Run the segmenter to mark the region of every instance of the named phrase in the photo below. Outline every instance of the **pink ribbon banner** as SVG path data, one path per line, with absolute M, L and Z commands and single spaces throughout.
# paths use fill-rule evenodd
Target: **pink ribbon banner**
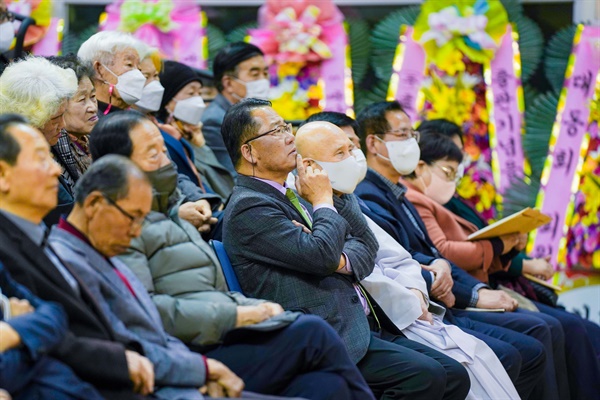
M 600 67 L 600 27 L 585 26 L 579 29 L 574 42 L 574 48 L 565 77 L 565 81 L 559 102 L 559 107 L 550 143 L 550 153 L 541 179 L 542 187 L 538 196 L 538 205 L 542 212 L 552 217 L 552 222 L 537 230 L 532 253 L 534 257 L 551 256 L 551 261 L 556 268 L 558 261 L 558 255 L 562 241 L 564 246 L 566 230 L 565 226 L 567 210 L 579 183 L 579 171 L 582 167 L 583 157 L 580 153 L 586 151 L 582 147 L 585 135 L 589 128 L 590 106 L 599 77 Z
M 488 108 L 490 115 L 489 134 L 494 157 L 493 163 L 497 163 L 494 167 L 496 184 L 500 193 L 504 193 L 510 186 L 512 180 L 516 178 L 523 178 L 523 172 L 524 158 L 521 139 L 522 125 L 522 114 L 519 104 L 520 71 L 515 68 L 515 56 L 519 58 L 518 49 L 516 55 L 513 46 L 512 28 L 509 23 L 500 45 L 490 65 L 491 82 L 487 82 L 491 91 L 488 95 Z
M 42 39 L 33 46 L 32 50 L 33 54 L 40 56 L 54 56 L 59 53 L 61 42 L 61 36 L 63 21 L 62 19 L 52 18 L 50 25 L 46 33 Z
M 388 100 L 395 99 L 400 103 L 413 122 L 418 120 L 418 96 L 424 77 L 426 62 L 426 55 L 424 50 L 421 45 L 413 39 L 413 26 L 402 26 L 400 31 L 399 42 L 394 59 L 393 66 L 393 71 L 388 92 Z
M 329 111 L 338 112 L 346 114 L 349 108 L 352 109 L 352 100 L 346 102 L 346 86 L 347 82 L 346 75 L 350 74 L 351 80 L 351 71 L 346 65 L 346 53 L 348 46 L 347 36 L 342 23 L 331 24 L 324 32 L 324 40 L 328 45 L 331 50 L 332 57 L 322 61 L 320 71 L 324 84 L 324 96 L 325 104 L 324 111 Z
M 206 69 L 207 65 L 204 55 L 203 46 L 203 39 L 206 35 L 206 30 L 203 24 L 200 7 L 187 0 L 170 0 L 173 5 L 169 18 L 173 26 L 168 32 L 164 32 L 149 18 L 148 22 L 142 25 L 132 34 L 148 45 L 158 49 L 165 58 L 172 59 L 196 68 Z M 118 30 L 121 23 L 121 7 L 125 1 L 118 0 L 106 7 L 106 18 L 101 26 L 101 30 Z M 145 0 L 144 3 L 157 3 L 157 1 Z

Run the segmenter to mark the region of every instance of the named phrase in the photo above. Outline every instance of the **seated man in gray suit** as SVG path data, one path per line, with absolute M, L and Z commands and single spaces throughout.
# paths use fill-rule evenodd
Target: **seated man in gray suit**
M 338 399 L 367 400 L 373 398 L 367 384 L 349 358 L 344 346 L 336 332 L 321 318 L 283 311 L 280 305 L 258 299 L 247 298 L 240 293 L 227 291 L 219 262 L 214 252 L 193 226 L 177 217 L 181 197 L 176 187 L 176 176 L 173 164 L 167 157 L 163 137 L 155 125 L 144 116 L 136 112 L 123 112 L 100 121 L 91 142 L 92 157 L 100 163 L 107 154 L 118 153 L 128 157 L 146 173 L 153 186 L 152 211 L 148 215 L 142 227 L 140 236 L 132 240 L 127 252 L 119 257 L 145 286 L 158 310 L 166 331 L 210 357 L 222 361 L 245 381 L 248 390 L 275 395 L 296 396 L 311 399 Z
M 243 289 L 249 295 L 276 301 L 286 308 L 321 316 L 341 335 L 351 356 L 377 397 L 384 399 L 412 398 L 417 399 L 465 399 L 469 390 L 470 383 L 466 370 L 454 360 L 428 347 L 408 339 L 394 325 L 359 283 L 373 271 L 378 242 L 363 217 L 356 199 L 352 196 L 335 197 L 327 174 L 313 167 L 314 163 L 297 155 L 291 127 L 272 109 L 269 101 L 248 99 L 230 107 L 222 126 L 223 138 L 239 176 L 224 217 L 224 244 Z M 285 187 L 286 176 L 297 167 L 296 184 L 300 199 L 292 189 Z

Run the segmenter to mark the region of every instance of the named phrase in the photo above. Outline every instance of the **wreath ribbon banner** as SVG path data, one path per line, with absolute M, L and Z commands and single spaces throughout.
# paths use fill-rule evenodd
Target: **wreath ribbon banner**
M 513 38 L 512 26 L 507 24 L 505 33 L 493 59 L 486 66 L 484 74 L 487 88 L 486 95 L 489 118 L 488 126 L 492 153 L 492 167 L 495 183 L 500 193 L 504 193 L 510 186 L 512 180 L 516 178 L 523 178 L 524 155 L 521 138 L 523 115 L 523 107 L 522 90 L 520 76 L 520 56 L 517 42 Z
M 351 67 L 349 64 L 349 48 L 347 34 L 342 23 L 329 27 L 324 36 L 324 40 L 329 46 L 331 50 L 331 57 L 322 61 L 320 66 L 321 82 L 323 89 L 324 97 L 322 101 L 323 111 L 330 111 L 353 115 L 353 93 Z
M 204 50 L 206 31 L 205 22 L 202 17 L 200 7 L 191 2 L 184 0 L 117 0 L 107 6 L 105 15 L 101 24 L 101 30 L 119 30 L 131 33 L 136 37 L 150 46 L 158 49 L 165 58 L 177 60 L 190 66 L 206 70 L 207 64 Z M 157 15 L 158 11 L 169 11 L 168 15 Z
M 419 94 L 421 86 L 425 77 L 426 61 L 426 55 L 422 45 L 413 39 L 413 34 L 414 30 L 412 26 L 402 25 L 400 29 L 399 41 L 394 58 L 393 65 L 393 72 L 390 81 L 387 97 L 388 101 L 397 100 L 401 105 L 414 124 L 419 118 L 418 114 L 421 103 Z
M 590 103 L 595 93 L 596 86 L 600 84 L 600 27 L 579 25 L 574 40 L 574 46 L 565 75 L 565 81 L 558 104 L 558 110 L 552 132 L 549 155 L 545 163 L 541 181 L 541 186 L 536 205 L 542 212 L 552 217 L 551 223 L 541 228 L 536 232 L 529 249 L 534 257 L 551 256 L 551 263 L 557 268 L 559 252 L 566 247 L 567 215 L 572 204 L 573 197 L 578 188 L 584 156 L 587 152 L 590 111 Z M 567 184 L 570 190 L 564 189 Z

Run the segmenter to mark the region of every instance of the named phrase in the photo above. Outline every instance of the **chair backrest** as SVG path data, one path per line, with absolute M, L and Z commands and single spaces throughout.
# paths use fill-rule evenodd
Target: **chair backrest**
M 220 262 L 225 279 L 229 290 L 238 292 L 243 293 L 237 277 L 234 271 L 231 263 L 226 252 L 222 242 L 215 240 L 211 240 L 210 243 L 214 250 Z

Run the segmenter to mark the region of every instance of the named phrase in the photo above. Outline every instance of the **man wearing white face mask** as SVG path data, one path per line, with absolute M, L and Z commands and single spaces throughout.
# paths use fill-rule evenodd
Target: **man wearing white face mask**
M 146 114 L 153 113 L 159 111 L 165 89 L 160 83 L 159 74 L 162 68 L 162 60 L 160 59 L 160 55 L 157 49 L 149 47 L 145 47 L 140 56 L 141 60 L 139 67 L 141 72 L 146 80 L 141 99 L 134 104 L 132 107 Z
M 503 366 L 494 353 L 483 341 L 472 336 L 455 326 L 443 323 L 445 309 L 434 303 L 430 303 L 425 282 L 420 273 L 420 266 L 403 247 L 371 220 L 366 218 L 370 228 L 375 235 L 379 244 L 375 268 L 372 274 L 360 282 L 385 311 L 395 325 L 410 339 L 434 349 L 460 362 L 470 374 L 471 389 L 466 399 L 503 398 L 519 398 L 518 394 Z M 366 167 L 362 168 L 357 155 L 362 154 L 361 149 L 349 150 L 355 146 L 351 141 L 354 120 L 342 114 L 328 112 L 316 114 L 310 118 L 312 124 L 326 124 L 330 121 L 344 125 L 343 130 L 349 139 L 346 145 L 340 135 L 324 129 L 297 135 L 296 144 L 298 152 L 305 158 L 313 158 L 322 169 L 326 171 L 334 191 L 339 197 L 334 196 L 334 203 L 337 209 L 344 208 L 344 202 L 349 200 L 342 194 L 351 194 L 359 181 L 363 179 Z
M 202 117 L 203 130 L 207 145 L 212 149 L 219 162 L 235 175 L 235 170 L 225 146 L 221 133 L 221 127 L 225 114 L 230 107 L 244 98 L 250 98 L 267 99 L 270 85 L 268 67 L 265 61 L 263 52 L 257 47 L 251 44 L 242 42 L 235 42 L 222 49 L 215 58 L 213 64 L 214 81 L 219 93 L 211 103 Z
M 131 35 L 114 31 L 103 31 L 95 34 L 82 44 L 78 52 L 78 57 L 84 62 L 91 64 L 95 72 L 94 83 L 98 100 L 99 118 L 109 113 L 125 109 L 139 101 L 142 97 L 146 79 L 139 69 L 140 59 L 140 54 L 145 45 Z

